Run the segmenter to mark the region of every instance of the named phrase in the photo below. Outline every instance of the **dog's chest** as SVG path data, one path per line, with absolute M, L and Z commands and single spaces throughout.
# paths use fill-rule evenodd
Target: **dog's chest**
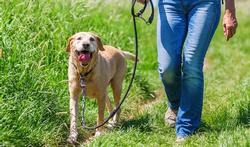
M 86 84 L 86 95 L 90 98 L 94 98 L 98 97 L 100 92 L 100 88 L 96 82 L 97 81 L 87 81 Z

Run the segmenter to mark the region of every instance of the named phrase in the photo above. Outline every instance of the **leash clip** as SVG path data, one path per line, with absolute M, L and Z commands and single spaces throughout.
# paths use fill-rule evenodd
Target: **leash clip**
M 81 74 L 80 75 L 80 84 L 81 88 L 86 88 L 86 83 L 84 79 L 85 79 L 85 76 Z
M 82 90 L 83 97 L 87 96 L 86 95 L 86 87 L 85 76 L 81 74 L 80 75 L 80 86 Z

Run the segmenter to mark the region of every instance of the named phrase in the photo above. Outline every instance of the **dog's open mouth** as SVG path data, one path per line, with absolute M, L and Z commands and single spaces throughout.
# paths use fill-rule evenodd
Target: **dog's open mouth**
M 78 59 L 80 62 L 81 66 L 87 66 L 92 57 L 92 53 L 88 51 L 79 51 L 81 52 L 77 51 L 76 50 L 77 57 L 78 55 Z

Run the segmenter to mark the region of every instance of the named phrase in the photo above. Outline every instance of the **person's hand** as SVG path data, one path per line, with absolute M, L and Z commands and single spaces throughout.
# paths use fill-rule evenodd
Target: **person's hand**
M 144 4 L 148 2 L 150 0 L 138 0 L 136 1 L 142 4 Z
M 231 38 L 233 37 L 236 32 L 236 29 L 238 25 L 237 20 L 235 14 L 235 12 L 230 10 L 231 9 L 227 9 L 226 11 L 225 9 L 225 13 L 223 19 L 223 27 L 224 35 L 227 41 Z

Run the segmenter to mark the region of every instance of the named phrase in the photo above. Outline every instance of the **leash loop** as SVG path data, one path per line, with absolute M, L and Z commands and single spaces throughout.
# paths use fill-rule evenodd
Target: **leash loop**
M 147 7 L 148 3 L 148 2 L 145 2 L 143 8 L 139 10 L 139 11 L 135 13 L 135 10 L 136 0 L 132 0 L 132 7 L 131 12 L 133 17 L 137 17 L 141 19 L 147 24 L 150 25 L 148 24 L 152 24 L 154 17 L 154 6 L 152 0 L 149 0 L 150 6 L 151 4 L 151 13 L 148 19 L 145 19 L 142 15 L 145 11 Z

